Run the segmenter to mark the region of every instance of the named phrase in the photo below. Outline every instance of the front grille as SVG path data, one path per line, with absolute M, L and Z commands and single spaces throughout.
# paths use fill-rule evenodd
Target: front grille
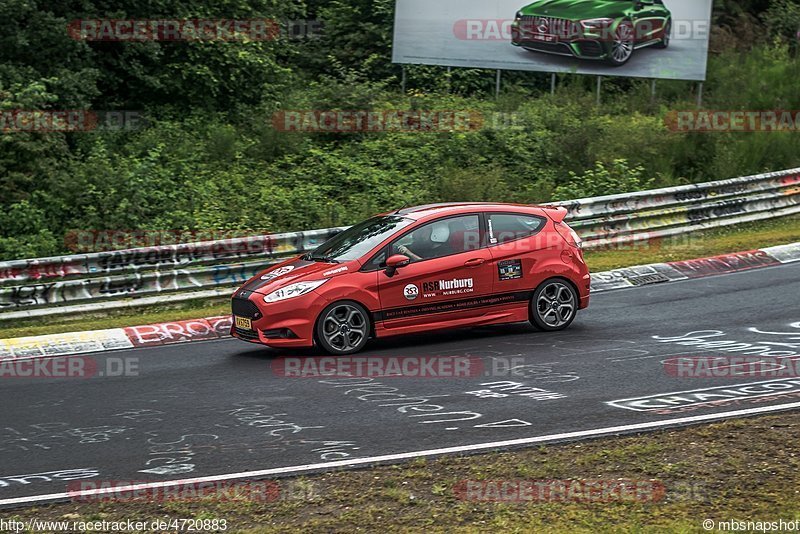
M 259 339 L 258 333 L 256 331 L 252 330 L 243 329 L 238 327 L 234 327 L 236 335 L 240 337 L 249 341 L 258 341 Z
M 256 304 L 248 299 L 244 299 L 236 297 L 231 299 L 232 311 L 233 315 L 254 319 L 260 317 L 260 313 Z
M 570 48 L 566 44 L 560 43 L 547 43 L 532 41 L 526 41 L 523 46 L 527 49 L 556 54 L 572 56 L 573 55 Z
M 566 19 L 552 17 L 548 17 L 525 15 L 520 18 L 519 26 L 522 31 L 532 34 L 549 35 L 553 35 L 563 39 L 572 39 L 581 36 L 581 26 L 576 22 Z

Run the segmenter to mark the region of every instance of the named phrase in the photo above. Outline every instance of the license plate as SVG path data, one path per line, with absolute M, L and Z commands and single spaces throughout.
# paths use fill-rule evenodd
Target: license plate
M 252 323 L 251 319 L 242 317 L 235 316 L 235 326 L 238 328 L 252 330 Z
M 547 42 L 551 42 L 555 41 L 555 36 L 551 35 L 537 34 L 533 34 L 533 39 L 536 40 Z

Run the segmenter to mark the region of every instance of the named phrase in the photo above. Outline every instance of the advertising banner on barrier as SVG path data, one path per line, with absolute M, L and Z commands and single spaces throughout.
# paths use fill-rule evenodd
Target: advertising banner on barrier
M 397 0 L 394 34 L 393 62 L 464 67 L 703 81 L 706 74 L 712 0 L 436 0 Z

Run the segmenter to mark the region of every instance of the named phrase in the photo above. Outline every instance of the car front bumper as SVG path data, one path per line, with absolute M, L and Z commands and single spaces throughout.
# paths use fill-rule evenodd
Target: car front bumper
M 316 319 L 327 303 L 323 297 L 313 291 L 305 295 L 272 303 L 264 303 L 262 294 L 254 292 L 237 291 L 232 298 L 232 312 L 234 316 L 230 332 L 232 336 L 249 342 L 262 344 L 272 347 L 312 347 L 314 343 L 314 331 Z M 235 319 L 237 316 L 251 319 L 252 329 L 237 328 Z
M 575 36 L 567 38 L 550 35 L 544 35 L 525 30 L 517 24 L 512 24 L 511 29 L 512 45 L 529 50 L 575 58 L 600 60 L 606 58 L 608 54 L 608 43 L 589 37 L 579 37 Z

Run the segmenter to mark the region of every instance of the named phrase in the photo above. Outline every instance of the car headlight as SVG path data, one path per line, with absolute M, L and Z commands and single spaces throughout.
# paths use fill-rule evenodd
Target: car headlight
M 321 279 L 323 280 L 307 281 L 294 283 L 278 289 L 263 297 L 266 303 L 270 303 L 280 301 L 307 294 L 329 280 L 327 279 Z
M 594 32 L 605 30 L 610 28 L 614 24 L 614 19 L 608 18 L 598 18 L 594 19 L 581 20 L 580 23 L 585 31 Z
M 517 20 L 521 19 L 523 15 L 522 11 L 518 11 L 515 16 L 515 20 Z

